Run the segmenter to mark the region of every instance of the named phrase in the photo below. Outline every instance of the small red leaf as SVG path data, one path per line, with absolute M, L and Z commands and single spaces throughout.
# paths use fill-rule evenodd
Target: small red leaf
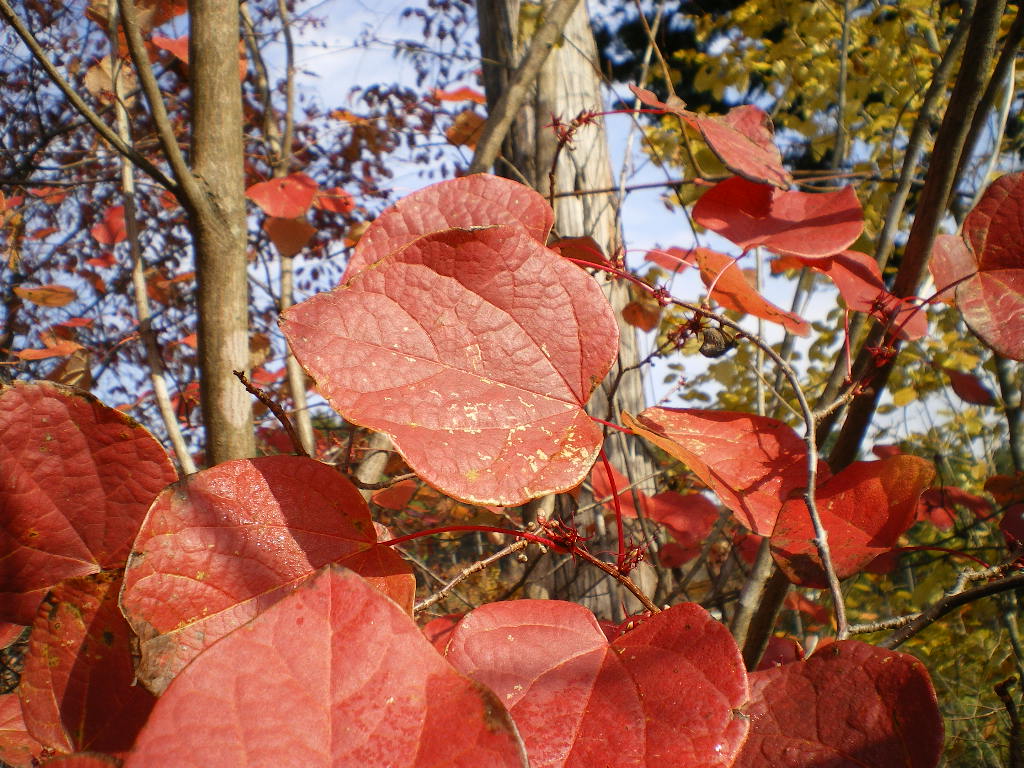
M 837 576 L 841 579 L 857 574 L 872 560 L 895 546 L 900 536 L 913 524 L 920 494 L 935 478 L 935 469 L 931 463 L 919 457 L 903 454 L 874 462 L 856 462 L 818 486 L 815 499 L 821 521 L 828 534 L 831 556 Z M 771 538 L 772 553 L 776 561 L 794 584 L 825 589 L 827 582 L 813 541 L 815 537 L 806 503 L 801 499 L 791 499 L 782 507 Z
M 341 563 L 363 573 L 411 611 L 413 582 L 410 567 L 390 548 L 377 546 L 377 535 L 365 501 L 354 486 L 331 467 L 306 458 L 282 455 L 226 462 L 189 476 L 159 495 L 143 523 L 126 568 L 121 607 L 140 638 L 142 656 L 138 672 L 141 683 L 159 693 L 186 663 L 222 636 L 280 600 L 326 563 Z
M 780 324 L 793 334 L 801 336 L 809 335 L 811 328 L 807 322 L 794 313 L 782 309 L 768 301 L 756 291 L 738 266 L 736 260 L 726 255 L 704 248 L 697 248 L 697 262 L 700 268 L 702 280 L 709 289 L 712 298 L 727 309 L 747 313 Z
M 365 267 L 397 251 L 423 235 L 456 227 L 462 228 L 502 225 L 521 227 L 535 241 L 544 244 L 554 221 L 553 211 L 541 195 L 530 188 L 516 182 L 485 174 L 475 174 L 434 184 L 408 195 L 386 210 L 372 223 L 357 243 L 342 280 L 346 281 Z
M 594 615 L 580 605 L 557 601 L 520 600 L 486 605 L 465 615 L 448 643 L 447 658 L 460 670 L 492 689 L 508 708 L 525 743 L 532 768 L 590 768 L 607 765 L 612 755 L 617 768 L 706 768 L 731 765 L 748 729 L 747 719 L 736 711 L 747 699 L 746 679 L 740 654 L 727 629 L 694 604 L 678 604 L 647 619 L 609 644 Z
M 874 768 L 931 768 L 939 763 L 943 742 L 943 725 L 934 690 L 924 665 L 909 655 L 850 640 L 827 644 L 805 662 L 795 662 L 750 673 L 752 701 L 745 711 L 751 722 L 750 733 L 735 764 L 736 768 L 774 768 L 778 766 L 867 766 Z
M 439 652 L 443 654 L 453 631 L 465 614 L 461 613 L 447 614 L 433 619 L 422 627 L 423 634 Z
M 617 351 L 618 329 L 607 301 L 595 279 L 529 237 L 522 228 L 505 226 L 473 229 L 458 228 L 426 235 L 355 275 L 349 282 L 285 311 L 280 324 L 301 365 L 316 379 L 319 390 L 347 420 L 388 434 L 411 468 L 423 479 L 450 496 L 476 504 L 517 505 L 544 494 L 567 490 L 579 484 L 594 463 L 603 435 L 583 409 L 592 392 L 608 371 Z
M 860 235 L 863 229 L 863 212 L 852 186 L 829 192 L 807 193 L 798 190 L 782 191 L 776 188 L 737 177 L 720 182 L 702 196 L 693 209 L 693 220 L 727 238 L 745 250 L 760 246 L 777 253 L 803 257 L 825 257 L 847 249 Z
M 996 401 L 994 394 L 986 387 L 976 375 L 955 370 L 944 366 L 943 371 L 949 376 L 953 391 L 964 401 L 973 404 L 987 406 L 995 405 Z
M 419 485 L 414 479 L 408 479 L 374 492 L 371 499 L 373 503 L 386 509 L 397 511 L 403 511 L 418 489 Z
M 788 425 L 774 419 L 750 414 L 693 409 L 649 408 L 635 418 L 623 412 L 623 423 L 688 466 L 748 528 L 762 535 L 770 535 L 781 506 L 790 496 L 807 486 L 807 456 L 805 443 Z M 827 471 L 823 464 L 819 464 L 819 472 Z
M 127 235 L 126 228 L 124 206 L 112 206 L 107 209 L 101 222 L 91 229 L 90 233 L 97 242 L 104 245 L 113 245 L 126 239 Z
M 764 653 L 757 666 L 757 671 L 768 669 L 804 660 L 804 650 L 796 639 L 789 637 L 772 636 L 769 640 Z
M 42 603 L 29 642 L 19 689 L 24 717 L 30 733 L 48 747 L 67 752 L 89 749 L 115 753 L 128 752 L 156 700 L 148 691 L 135 684 L 130 642 L 135 638 L 116 604 L 121 582 L 119 570 L 67 580 L 56 586 Z
M 316 233 L 316 228 L 303 218 L 288 219 L 272 217 L 267 217 L 263 226 L 264 230 L 279 252 L 284 258 L 292 257 L 299 253 Z
M 124 565 L 135 535 L 149 505 L 161 489 L 176 478 L 165 451 L 151 434 L 129 417 L 103 405 L 85 392 L 56 384 L 16 382 L 0 391 L 0 556 L 5 564 L 0 574 L 0 619 L 28 625 L 35 620 L 37 607 L 48 589 L 62 580 Z
M 709 534 L 719 516 L 719 508 L 702 493 L 681 494 L 673 491 L 663 491 L 651 497 L 647 508 L 649 517 L 667 528 L 672 537 L 683 547 L 690 548 L 697 547 Z
M 479 139 L 487 119 L 470 107 L 456 115 L 452 124 L 445 132 L 445 136 L 453 146 L 464 146 L 474 150 Z
M 696 264 L 696 256 L 695 249 L 689 249 L 685 250 L 677 247 L 669 247 L 664 249 L 656 249 L 648 251 L 645 255 L 645 260 L 672 272 L 678 272 Z
M 576 237 L 561 238 L 548 244 L 548 247 L 558 252 L 564 257 L 599 265 L 606 265 L 610 264 L 599 244 L 590 236 Z
M 32 287 L 19 285 L 13 287 L 13 292 L 22 299 L 41 306 L 54 307 L 62 307 L 74 301 L 77 297 L 75 290 L 68 286 L 57 284 L 44 285 Z
M 252 766 L 391 766 L 395 768 L 527 768 L 520 741 L 506 712 L 494 694 L 458 674 L 432 647 L 409 616 L 351 572 L 332 565 L 284 599 L 204 651 L 178 677 L 159 700 L 124 768 L 248 768 Z
M 941 530 L 950 530 L 957 520 L 956 506 L 961 506 L 970 511 L 977 519 L 984 520 L 993 515 L 992 504 L 985 498 L 956 487 L 944 486 L 925 490 L 921 495 L 915 519 L 929 521 Z
M 480 91 L 465 86 L 448 91 L 444 91 L 436 88 L 432 93 L 433 98 L 438 101 L 472 101 L 481 105 L 486 104 L 486 98 Z
M 653 300 L 636 300 L 628 302 L 622 309 L 622 317 L 628 324 L 648 333 L 658 327 L 661 315 L 661 307 L 657 301 Z
M 312 203 L 318 188 L 317 182 L 303 173 L 294 173 L 286 177 L 273 179 L 250 186 L 246 191 L 246 196 L 258 205 L 268 216 L 287 219 L 294 219 L 304 215 Z
M 156 47 L 167 51 L 180 61 L 186 64 L 189 64 L 189 39 L 187 34 L 176 38 L 168 38 L 156 35 L 152 36 L 151 41 Z
M 334 187 L 327 190 L 318 191 L 313 203 L 314 207 L 340 214 L 345 214 L 350 212 L 355 208 L 355 203 L 351 195 L 340 187 Z

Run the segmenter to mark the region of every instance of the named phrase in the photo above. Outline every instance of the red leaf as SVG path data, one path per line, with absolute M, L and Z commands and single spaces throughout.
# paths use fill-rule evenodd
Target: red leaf
M 74 289 L 68 286 L 56 284 L 45 285 L 32 287 L 19 285 L 13 286 L 13 292 L 22 299 L 41 306 L 54 307 L 62 307 L 74 301 L 77 295 Z
M 790 590 L 785 599 L 784 606 L 792 610 L 798 611 L 804 614 L 814 622 L 822 624 L 828 624 L 832 614 L 823 606 L 810 600 L 796 591 Z
M 645 260 L 672 272 L 682 271 L 689 267 L 696 265 L 696 250 L 691 248 L 686 250 L 676 247 L 669 247 L 665 249 L 650 250 L 646 253 Z
M 771 636 L 768 641 L 765 651 L 757 666 L 757 671 L 768 669 L 804 660 L 804 650 L 796 639 L 789 637 Z
M 544 244 L 554 221 L 553 211 L 542 196 L 530 188 L 516 182 L 485 174 L 472 175 L 434 184 L 408 195 L 386 210 L 372 223 L 357 243 L 342 280 L 347 281 L 365 267 L 395 252 L 424 235 L 457 227 L 476 227 L 502 225 L 521 227 L 534 241 Z
M 409 565 L 390 548 L 377 546 L 377 535 L 365 502 L 355 487 L 331 467 L 306 458 L 282 455 L 227 462 L 189 476 L 158 496 L 142 526 L 127 565 L 121 607 L 139 637 L 142 656 L 138 672 L 140 681 L 155 692 L 161 692 L 176 673 L 203 649 L 294 591 L 313 571 L 328 563 L 341 563 L 371 578 L 372 583 L 411 611 L 414 583 Z
M 617 351 L 618 333 L 613 314 L 596 280 L 536 242 L 520 228 L 503 226 L 469 230 L 462 227 L 427 235 L 356 275 L 348 283 L 285 311 L 280 324 L 294 352 L 334 408 L 351 422 L 387 433 L 412 469 L 422 478 L 449 496 L 476 504 L 517 505 L 535 497 L 576 487 L 596 459 L 603 434 L 582 408 L 609 369 Z
M 42 753 L 44 747 L 27 732 L 22 715 L 21 703 L 17 693 L 0 694 L 0 760 L 14 768 L 31 768 L 38 763 L 33 759 Z
M 982 497 L 955 487 L 944 486 L 925 490 L 921 495 L 916 515 L 916 520 L 926 520 L 942 530 L 950 530 L 957 520 L 956 505 L 962 506 L 974 514 L 976 518 L 984 520 L 993 514 L 992 504 Z
M 1024 544 L 1024 504 L 1014 504 L 1007 508 L 1002 517 L 999 526 L 1010 547 L 1018 547 Z
M 100 753 L 75 753 L 77 754 L 57 755 L 41 764 L 47 768 L 120 768 L 122 764 L 121 760 L 113 756 Z
M 965 219 L 963 233 L 973 258 L 973 275 L 956 287 L 956 302 L 970 329 L 996 352 L 1015 360 L 1024 360 L 1024 172 L 1004 175 L 990 185 L 977 205 Z
M 433 98 L 438 101 L 472 101 L 481 105 L 486 104 L 486 98 L 480 91 L 464 86 L 459 88 L 448 91 L 444 91 L 439 89 L 434 89 L 432 93 Z
M 464 146 L 474 150 L 479 139 L 487 119 L 471 108 L 467 108 L 455 116 L 452 125 L 446 130 L 445 135 L 449 142 L 455 146 Z
M 547 246 L 560 253 L 562 257 L 575 259 L 598 265 L 610 265 L 609 261 L 603 252 L 600 245 L 591 236 L 571 237 L 557 239 Z
M 400 511 L 404 510 L 416 492 L 419 486 L 415 480 L 409 479 L 374 492 L 371 499 L 374 504 L 389 510 Z
M 340 187 L 333 187 L 327 190 L 319 191 L 316 196 L 313 203 L 314 207 L 340 214 L 345 214 L 350 212 L 355 208 L 355 203 L 351 195 Z
M 45 592 L 62 580 L 124 565 L 139 525 L 156 494 L 176 476 L 163 448 L 149 433 L 128 416 L 104 406 L 83 391 L 47 382 L 17 383 L 0 391 L 0 555 L 5 563 L 0 573 L 0 620 L 31 625 Z
M 662 568 L 677 568 L 692 560 L 700 554 L 701 547 L 697 546 L 684 546 L 675 541 L 670 541 L 663 544 L 658 553 L 658 562 Z
M 928 266 L 937 290 L 936 300 L 954 303 L 956 290 L 960 283 L 969 278 L 976 272 L 976 265 L 970 251 L 962 237 L 955 235 L 941 234 L 936 236 Z
M 632 488 L 629 479 L 617 470 L 613 465 L 609 465 L 619 501 L 619 506 L 622 516 L 628 518 L 634 518 L 638 517 L 635 499 L 639 501 L 642 510 L 645 516 L 649 515 L 649 509 L 650 499 L 642 490 Z M 590 481 L 595 501 L 602 503 L 606 511 L 614 513 L 615 506 L 612 488 L 608 478 L 608 473 L 603 462 L 595 464 L 590 476 Z
M 810 332 L 810 325 L 796 314 L 782 309 L 763 298 L 749 282 L 733 258 L 705 248 L 697 248 L 697 263 L 700 268 L 702 280 L 709 289 L 711 297 L 727 309 L 748 313 L 782 325 L 794 335 L 807 336 Z
M 34 625 L 24 663 L 19 692 L 28 730 L 46 746 L 65 752 L 91 749 L 111 753 L 128 752 L 156 700 L 148 691 L 135 684 L 130 643 L 134 637 L 116 603 L 121 582 L 120 571 L 106 571 L 99 574 L 66 580 L 52 590 L 42 604 Z
M 627 303 L 622 310 L 623 319 L 630 325 L 648 333 L 658 327 L 661 315 L 661 307 L 656 300 L 644 301 L 633 300 Z
M 465 614 L 460 612 L 441 616 L 433 619 L 422 627 L 423 634 L 438 651 L 443 654 L 453 631 Z
M 692 126 L 700 131 L 708 145 L 725 166 L 735 173 L 755 182 L 764 182 L 788 189 L 793 179 L 782 166 L 780 153 L 774 142 L 773 130 L 767 114 L 758 107 L 747 105 L 736 107 L 724 116 L 710 116 L 687 111 L 683 103 L 677 99 L 677 104 L 670 105 L 658 100 L 652 92 L 630 85 L 632 92 L 644 103 L 652 107 L 677 114 Z
M 246 191 L 246 196 L 258 205 L 268 216 L 287 219 L 294 219 L 304 215 L 312 203 L 318 188 L 317 182 L 303 173 L 294 173 L 286 177 L 273 179 L 250 186 Z
M 648 516 L 653 520 L 665 526 L 674 539 L 682 546 L 691 548 L 695 547 L 707 537 L 719 516 L 719 508 L 701 493 L 682 494 L 671 491 L 663 491 L 650 498 Z
M 355 766 L 487 768 L 522 767 L 526 765 L 514 727 L 495 695 L 459 675 L 432 647 L 409 616 L 350 571 L 332 565 L 238 631 L 233 632 L 195 658 L 160 699 L 124 768 L 188 768 L 192 767 L 247 768 L 252 765 Z
M 127 235 L 126 230 L 124 206 L 111 206 L 106 210 L 103 220 L 91 229 L 90 233 L 97 242 L 103 245 L 113 245 L 126 239 Z
M 760 245 L 773 252 L 808 258 L 829 256 L 847 249 L 860 235 L 863 229 L 863 213 L 852 186 L 829 192 L 807 193 L 798 190 L 786 191 L 736 177 L 720 182 L 702 196 L 693 208 L 693 217 L 696 222 L 731 240 L 745 251 Z
M 887 291 L 884 285 L 881 272 L 875 260 L 866 254 L 847 250 L 829 257 L 816 259 L 798 259 L 799 263 L 829 277 L 835 284 L 849 309 L 870 314 L 884 324 L 890 324 L 894 333 L 904 339 L 913 340 L 921 338 L 927 334 L 928 326 L 927 316 L 922 307 L 910 300 L 902 300 Z
M 838 578 L 843 579 L 860 572 L 871 560 L 895 546 L 899 537 L 913 524 L 920 494 L 935 478 L 934 465 L 919 457 L 904 454 L 872 462 L 856 462 L 817 487 L 816 504 L 823 525 L 828 533 L 831 556 Z M 794 584 L 824 589 L 828 585 L 813 542 L 814 534 L 806 504 L 802 499 L 792 499 L 782 507 L 771 538 L 773 557 Z
M 942 370 L 949 376 L 953 391 L 964 401 L 973 404 L 987 406 L 995 405 L 996 401 L 994 395 L 981 381 L 976 375 L 955 370 L 944 366 Z
M 168 51 L 176 58 L 185 64 L 189 64 L 189 39 L 187 33 L 177 38 L 168 38 L 161 36 L 154 35 L 151 39 L 153 44 L 158 48 Z
M 748 729 L 747 719 L 736 712 L 748 696 L 741 656 L 727 629 L 694 604 L 679 604 L 653 616 L 609 644 L 595 617 L 582 606 L 566 602 L 521 600 L 486 605 L 471 612 L 458 624 L 447 648 L 447 658 L 460 670 L 492 689 L 508 708 L 525 743 L 532 768 L 590 768 L 613 764 L 619 768 L 689 768 L 731 765 Z
M 930 768 L 938 764 L 943 744 L 943 724 L 932 685 L 925 667 L 912 656 L 847 639 L 821 648 L 810 659 L 750 673 L 752 701 L 745 711 L 751 720 L 750 734 L 735 764 L 736 768 L 766 768 L 778 766 L 869 766 L 873 768 Z
M 284 257 L 292 257 L 302 251 L 318 230 L 303 218 L 288 219 L 272 217 L 267 217 L 263 225 L 264 230 L 279 252 Z
M 770 534 L 785 500 L 807 486 L 807 456 L 805 443 L 788 425 L 774 419 L 750 414 L 694 409 L 649 408 L 635 418 L 623 412 L 623 423 L 688 466 L 748 528 L 761 535 Z M 819 463 L 819 472 L 827 469 Z

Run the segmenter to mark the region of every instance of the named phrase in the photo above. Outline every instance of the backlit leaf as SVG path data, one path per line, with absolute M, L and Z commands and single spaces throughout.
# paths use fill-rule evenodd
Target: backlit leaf
M 931 463 L 919 457 L 903 454 L 871 462 L 856 462 L 818 486 L 815 501 L 822 523 L 828 534 L 831 557 L 838 577 L 842 579 L 854 575 L 875 558 L 895 546 L 899 538 L 914 522 L 920 494 L 935 478 L 935 469 Z M 803 586 L 824 588 L 828 585 L 813 540 L 815 536 L 804 499 L 791 499 L 782 507 L 771 540 L 773 557 L 792 582 Z
M 521 742 L 504 708 L 494 694 L 460 675 L 440 656 L 406 613 L 348 570 L 332 565 L 242 628 L 231 633 L 198 656 L 162 695 L 124 768 L 250 768 L 255 765 L 321 768 L 388 766 L 400 768 L 527 768 Z
M 366 576 L 376 587 L 411 611 L 415 583 L 409 566 L 392 548 L 377 546 L 377 534 L 365 502 L 356 487 L 333 468 L 307 458 L 279 455 L 247 460 L 229 461 L 189 476 L 159 495 L 142 525 L 126 568 L 121 607 L 139 637 L 142 656 L 138 672 L 140 681 L 158 694 L 197 653 L 294 591 L 314 571 L 327 563 L 341 563 Z
M 47 591 L 61 580 L 123 566 L 141 521 L 158 492 L 177 477 L 164 451 L 151 434 L 129 417 L 103 405 L 85 392 L 56 384 L 18 382 L 0 390 L 0 552 L 5 566 L 0 572 L 0 619 L 28 625 L 35 620 L 37 607 Z
M 805 443 L 789 426 L 777 420 L 752 414 L 694 409 L 649 408 L 635 418 L 626 413 L 622 415 L 624 424 L 685 464 L 706 484 L 746 527 L 761 535 L 770 535 L 782 505 L 791 496 L 807 486 L 807 456 Z M 822 463 L 818 473 L 827 471 Z
M 594 615 L 578 604 L 556 601 L 519 600 L 482 606 L 466 615 L 454 630 L 446 651 L 447 658 L 464 673 L 492 689 L 509 710 L 524 741 L 532 768 L 590 768 L 612 764 L 618 768 L 705 768 L 731 765 L 750 723 L 736 711 L 747 699 L 746 677 L 740 654 L 727 629 L 695 604 L 679 604 L 644 620 L 609 644 Z
M 252 185 L 246 191 L 246 196 L 258 205 L 268 216 L 287 219 L 294 219 L 304 215 L 311 205 L 318 188 L 317 182 L 304 173 L 293 173 L 286 177 L 272 179 Z
M 952 389 L 960 398 L 966 402 L 978 405 L 989 406 L 994 405 L 996 401 L 993 394 L 981 381 L 976 375 L 959 371 L 948 367 L 943 367 L 943 371 L 949 376 Z
M 126 239 L 127 235 L 124 206 L 110 206 L 105 212 L 103 219 L 90 230 L 92 237 L 99 243 L 105 245 L 113 245 Z
M 943 726 L 931 681 L 923 664 L 909 655 L 850 640 L 826 644 L 806 661 L 798 661 L 750 673 L 752 701 L 744 710 L 751 720 L 750 733 L 735 764 L 736 768 L 815 768 L 821 766 L 887 768 L 930 768 L 938 764 L 943 742 Z
M 19 285 L 13 287 L 14 293 L 25 300 L 41 306 L 56 307 L 65 306 L 75 300 L 77 296 L 75 290 L 68 286 L 55 284 L 30 287 Z
M 737 177 L 720 182 L 702 196 L 693 209 L 693 220 L 727 238 L 744 250 L 762 246 L 776 253 L 804 257 L 825 257 L 847 249 L 860 235 L 863 229 L 863 212 L 852 186 L 829 192 L 808 193 L 797 190 L 786 191 Z

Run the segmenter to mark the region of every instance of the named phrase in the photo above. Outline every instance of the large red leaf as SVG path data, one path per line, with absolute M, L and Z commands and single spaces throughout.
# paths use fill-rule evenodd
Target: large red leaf
M 875 558 L 891 549 L 900 537 L 914 522 L 921 492 L 934 480 L 935 470 L 931 463 L 919 457 L 904 454 L 871 462 L 856 462 L 818 486 L 815 499 L 821 521 L 827 532 L 833 565 L 840 580 L 856 574 Z M 772 553 L 776 561 L 794 583 L 808 587 L 825 588 L 828 584 L 813 541 L 815 537 L 807 508 L 803 499 L 791 499 L 781 508 L 771 540 Z
M 594 615 L 580 605 L 565 602 L 523 600 L 485 605 L 469 613 L 455 628 L 445 654 L 458 669 L 492 689 L 508 708 L 524 741 L 532 768 L 590 768 L 612 764 L 618 768 L 653 768 L 730 766 L 744 739 L 749 722 L 736 711 L 747 699 L 746 677 L 740 654 L 727 629 L 694 604 L 676 605 L 646 620 L 609 644 Z
M 720 182 L 702 195 L 692 210 L 695 222 L 727 238 L 745 250 L 760 246 L 777 253 L 803 257 L 825 257 L 847 249 L 860 235 L 863 229 L 863 212 L 852 186 L 829 192 L 806 193 L 798 190 L 784 191 L 774 187 L 735 177 Z
M 757 106 L 745 105 L 734 108 L 724 116 L 714 116 L 695 113 L 685 109 L 683 102 L 669 104 L 659 101 L 651 91 L 630 85 L 630 89 L 645 105 L 678 115 L 689 124 L 700 131 L 708 145 L 723 164 L 733 172 L 754 182 L 765 182 L 783 188 L 788 188 L 793 178 L 782 166 L 781 155 L 774 141 L 773 128 L 767 114 Z
M 991 184 L 977 205 L 966 218 L 963 228 L 964 238 L 972 253 L 976 272 L 957 286 L 955 295 L 957 304 L 971 330 L 998 353 L 1016 360 L 1024 360 L 1024 172 L 1004 175 Z
M 27 732 L 23 718 L 20 699 L 16 693 L 0 694 L 0 760 L 14 768 L 31 768 L 37 764 L 33 759 L 42 753 L 44 747 Z
M 127 565 L 121 607 L 140 639 L 141 656 L 138 678 L 154 692 L 161 692 L 177 672 L 203 649 L 296 589 L 313 571 L 328 563 L 341 563 L 365 575 L 382 591 L 411 611 L 415 586 L 409 565 L 390 548 L 377 545 L 377 533 L 360 492 L 332 467 L 302 457 L 280 455 L 227 462 L 190 476 L 163 492 L 156 500 L 144 522 Z
M 688 466 L 750 530 L 761 535 L 769 535 L 774 527 L 776 518 L 785 500 L 807 486 L 807 455 L 805 443 L 789 426 L 777 420 L 752 414 L 694 409 L 649 408 L 635 418 L 623 412 L 623 423 Z M 827 468 L 820 463 L 819 473 L 827 472 Z
M 246 189 L 246 196 L 253 201 L 269 216 L 278 218 L 293 219 L 303 216 L 312 204 L 318 189 L 317 182 L 304 173 L 293 173 L 286 177 L 273 179 L 255 184 Z
M 801 336 L 808 336 L 811 329 L 810 324 L 794 313 L 781 309 L 764 298 L 746 278 L 735 259 L 724 254 L 705 248 L 697 248 L 696 260 L 700 270 L 702 280 L 709 289 L 712 298 L 727 309 L 750 314 L 782 325 L 791 333 Z
M 734 766 L 739 768 L 930 768 L 938 763 L 943 745 L 943 725 L 933 688 L 925 667 L 912 656 L 850 640 L 828 644 L 804 662 L 798 661 L 750 673 L 752 700 L 745 710 L 751 721 L 750 734 Z
M 544 198 L 532 189 L 516 182 L 485 174 L 475 174 L 434 184 L 408 195 L 386 210 L 373 222 L 359 241 L 351 257 L 343 278 L 343 283 L 365 267 L 385 257 L 424 235 L 457 227 L 472 227 L 504 225 L 520 228 L 535 241 L 543 245 L 554 222 L 553 211 Z
M 161 697 L 124 768 L 249 768 L 253 766 L 302 766 L 306 768 L 428 768 L 526 767 L 526 762 L 515 729 L 497 697 L 459 674 L 430 645 L 409 616 L 351 572 L 333 565 L 245 626 L 223 638 L 194 659 Z
M 596 280 L 529 237 L 520 227 L 451 229 L 422 237 L 328 293 L 320 294 L 286 311 L 280 324 L 302 366 L 316 379 L 319 390 L 347 420 L 388 434 L 411 468 L 425 480 L 452 497 L 478 504 L 516 505 L 538 496 L 574 487 L 582 481 L 596 458 L 603 435 L 583 409 L 590 395 L 608 371 L 617 352 L 618 332 L 613 314 Z
M 37 607 L 48 589 L 62 580 L 122 566 L 143 517 L 158 492 L 177 477 L 166 453 L 148 431 L 124 414 L 101 404 L 92 396 L 73 388 L 47 382 L 17 383 L 0 390 L 0 558 L 0 620 L 29 625 L 35 620 Z
M 42 604 L 31 634 L 18 691 L 28 731 L 44 745 L 65 752 L 89 749 L 115 753 L 128 752 L 156 700 L 141 686 L 135 685 L 131 649 L 132 634 L 116 603 L 121 583 L 120 571 L 106 571 L 99 574 L 70 579 L 56 586 Z

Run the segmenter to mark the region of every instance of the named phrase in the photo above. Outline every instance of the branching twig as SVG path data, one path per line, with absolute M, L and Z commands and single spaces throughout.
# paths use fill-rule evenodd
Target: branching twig
M 300 456 L 309 456 L 305 449 L 299 436 L 285 410 L 264 391 L 250 382 L 243 372 L 235 370 L 233 372 L 249 393 L 255 397 L 274 414 L 285 430 L 291 441 L 296 454 Z
M 474 563 L 465 569 L 431 596 L 416 604 L 414 608 L 414 614 L 418 614 L 424 610 L 444 600 L 454 587 L 474 574 L 479 572 L 495 562 L 509 555 L 520 551 L 526 548 L 530 542 L 525 539 L 520 539 L 494 553 Z

